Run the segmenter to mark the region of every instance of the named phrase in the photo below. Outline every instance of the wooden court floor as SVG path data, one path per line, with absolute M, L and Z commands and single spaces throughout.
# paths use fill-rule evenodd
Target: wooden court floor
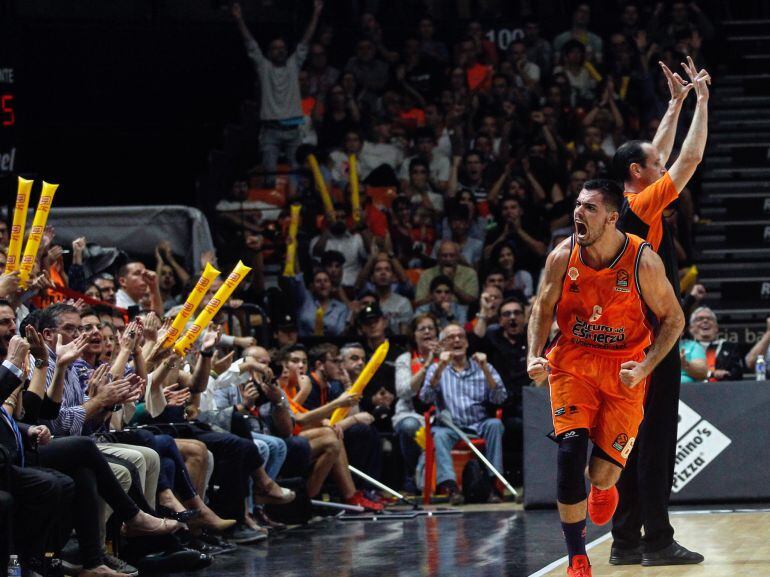
M 676 531 L 676 539 L 685 546 L 704 554 L 705 560 L 701 565 L 658 567 L 625 566 L 621 567 L 609 565 L 608 561 L 612 538 L 607 538 L 594 546 L 589 552 L 594 577 L 770 577 L 770 512 L 738 511 L 734 512 L 684 512 L 672 516 L 672 524 Z M 550 572 L 534 574 L 548 576 L 564 576 L 566 572 L 566 561 Z

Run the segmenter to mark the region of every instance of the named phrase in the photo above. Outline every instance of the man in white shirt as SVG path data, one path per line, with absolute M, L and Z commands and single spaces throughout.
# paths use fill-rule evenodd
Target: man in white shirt
M 163 304 L 158 285 L 156 273 L 148 270 L 141 261 L 131 261 L 120 267 L 118 274 L 118 283 L 120 287 L 115 296 L 116 307 L 127 309 L 132 306 L 140 306 L 140 302 L 149 290 L 151 308 L 158 316 L 163 316 Z

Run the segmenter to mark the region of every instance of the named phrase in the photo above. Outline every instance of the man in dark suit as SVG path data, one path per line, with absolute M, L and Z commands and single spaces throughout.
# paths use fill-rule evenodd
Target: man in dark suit
M 50 441 L 50 431 L 44 426 L 30 426 L 16 423 L 12 415 L 16 405 L 7 403 L 8 398 L 23 382 L 24 375 L 22 369 L 29 352 L 29 344 L 15 333 L 15 322 L 12 309 L 5 304 L 0 304 L 0 349 L 8 354 L 0 367 L 0 444 L 7 450 L 10 462 L 8 491 L 14 501 L 13 520 L 14 533 L 11 537 L 11 551 L 18 554 L 23 567 L 40 568 L 45 551 L 57 551 L 62 544 L 56 531 L 60 517 L 69 518 L 67 511 L 71 505 L 74 494 L 74 482 L 68 477 L 55 471 L 27 466 L 25 452 Z M 0 539 L 8 538 L 3 534 Z

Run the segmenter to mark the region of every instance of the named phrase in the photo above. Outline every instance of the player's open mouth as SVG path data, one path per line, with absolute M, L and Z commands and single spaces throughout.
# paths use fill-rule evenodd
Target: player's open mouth
M 577 221 L 575 223 L 576 234 L 580 237 L 582 237 L 586 236 L 587 232 L 587 227 L 584 223 Z

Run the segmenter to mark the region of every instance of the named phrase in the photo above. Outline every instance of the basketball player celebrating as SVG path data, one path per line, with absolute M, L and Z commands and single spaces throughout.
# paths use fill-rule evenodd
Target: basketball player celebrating
M 672 347 L 684 328 L 684 316 L 671 284 L 666 281 L 664 267 L 660 257 L 641 238 L 618 231 L 616 227 L 623 201 L 623 191 L 614 181 L 590 179 L 579 194 L 574 211 L 575 233 L 548 256 L 542 284 L 531 314 L 528 337 L 529 345 L 528 373 L 535 382 L 549 380 L 554 426 L 558 441 L 557 485 L 558 507 L 569 555 L 568 577 L 591 577 L 591 570 L 585 548 L 586 508 L 594 524 L 605 524 L 611 519 L 618 502 L 616 484 L 632 448 L 643 413 L 643 404 L 647 377 Z M 560 335 L 545 358 L 541 357 L 555 313 Z M 584 477 L 589 437 L 595 445 L 586 474 L 592 486 L 587 502 Z

